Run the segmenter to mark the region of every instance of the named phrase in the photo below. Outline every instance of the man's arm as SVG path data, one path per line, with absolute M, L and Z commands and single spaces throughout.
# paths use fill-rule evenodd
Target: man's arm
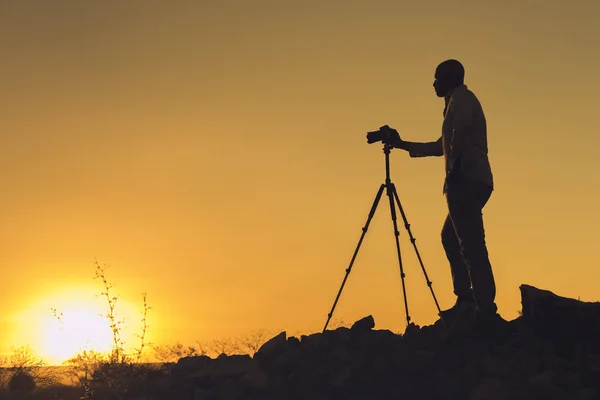
M 426 142 L 422 143 L 416 142 L 410 142 L 402 141 L 393 147 L 404 149 L 409 152 L 410 157 L 443 156 L 442 136 L 437 141 L 433 142 Z

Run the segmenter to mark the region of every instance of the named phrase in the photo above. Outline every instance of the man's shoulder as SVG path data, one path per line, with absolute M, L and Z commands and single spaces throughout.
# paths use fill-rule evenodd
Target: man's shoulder
M 450 101 L 452 102 L 454 106 L 463 107 L 478 107 L 480 103 L 477 97 L 474 92 L 467 88 L 463 89 L 452 94 Z
M 461 88 L 463 90 L 457 90 L 453 92 L 451 96 L 451 100 L 460 101 L 468 101 L 473 99 L 477 99 L 477 97 L 474 92 L 470 89 L 465 86 Z

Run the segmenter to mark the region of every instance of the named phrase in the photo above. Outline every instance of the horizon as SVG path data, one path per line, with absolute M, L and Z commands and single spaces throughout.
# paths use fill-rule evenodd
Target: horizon
M 600 222 L 600 177 L 596 151 L 600 144 L 594 117 L 598 104 L 600 55 L 594 49 L 600 37 L 600 3 L 576 4 L 534 1 L 504 3 L 352 1 L 342 7 L 313 0 L 281 4 L 267 1 L 165 5 L 148 1 L 88 3 L 64 0 L 52 2 L 20 2 L 0 5 L 3 89 L 0 146 L 0 218 L 3 222 L 0 255 L 5 289 L 0 292 L 0 353 L 10 353 L 10 346 L 29 346 L 36 354 L 59 358 L 89 340 L 99 347 L 110 346 L 110 330 L 94 316 L 106 308 L 95 295 L 103 288 L 93 281 L 95 260 L 105 266 L 130 332 L 139 332 L 142 292 L 148 294 L 148 341 L 166 344 L 239 337 L 256 330 L 318 333 L 323 328 L 379 186 L 385 179 L 382 146 L 366 144 L 365 134 L 387 124 L 408 141 L 435 141 L 440 135 L 444 103 L 432 90 L 435 67 L 445 58 L 459 59 L 466 68 L 465 83 L 481 101 L 487 121 L 489 153 L 496 188 L 483 211 L 487 244 L 496 281 L 499 313 L 506 319 L 516 319 L 520 307 L 519 285 L 528 284 L 583 301 L 597 301 L 600 256 L 595 250 Z M 377 328 L 403 332 L 406 322 L 391 220 L 382 198 L 332 318 L 351 322 L 372 314 Z M 391 153 L 391 174 L 441 309 L 454 305 L 450 270 L 439 236 L 448 210 L 442 192 L 444 173 L 442 158 L 411 159 L 403 150 Z M 399 226 L 411 320 L 421 327 L 437 320 L 437 311 L 404 226 Z M 62 331 L 50 311 L 52 307 L 68 317 Z

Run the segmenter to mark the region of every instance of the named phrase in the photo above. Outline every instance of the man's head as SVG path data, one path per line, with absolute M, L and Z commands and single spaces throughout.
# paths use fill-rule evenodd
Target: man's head
M 455 88 L 463 84 L 464 82 L 464 77 L 465 73 L 463 65 L 459 61 L 452 59 L 448 59 L 437 66 L 435 73 L 435 79 L 433 84 L 437 97 L 444 97 L 450 93 Z

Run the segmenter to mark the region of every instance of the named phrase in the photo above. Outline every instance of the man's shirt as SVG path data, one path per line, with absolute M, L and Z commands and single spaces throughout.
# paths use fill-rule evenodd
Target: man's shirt
M 474 93 L 469 90 L 466 85 L 461 85 L 453 90 L 445 99 L 446 105 L 442 127 L 442 135 L 436 142 L 416 143 L 409 143 L 409 153 L 411 157 L 444 156 L 446 177 L 444 184 L 444 194 L 446 191 L 449 177 L 457 175 L 480 181 L 493 189 L 493 176 L 488 158 L 487 135 L 486 119 L 481 105 Z

